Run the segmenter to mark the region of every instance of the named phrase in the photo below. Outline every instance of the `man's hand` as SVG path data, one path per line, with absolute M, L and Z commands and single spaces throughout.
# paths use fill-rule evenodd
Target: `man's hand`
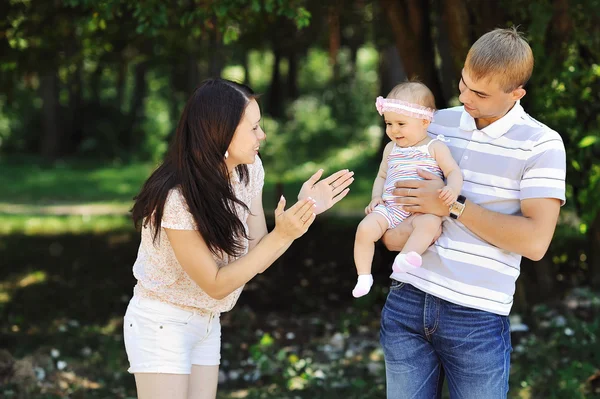
M 439 197 L 440 189 L 444 188 L 444 182 L 436 175 L 424 170 L 418 169 L 417 171 L 419 176 L 426 180 L 409 180 L 397 181 L 393 193 L 396 196 L 395 201 L 402 205 L 403 209 L 409 212 L 416 213 L 424 213 L 433 214 L 441 217 L 449 215 L 449 208 Z
M 323 169 L 320 169 L 303 184 L 298 196 L 298 201 L 310 197 L 316 201 L 316 206 L 313 212 L 317 215 L 327 210 L 346 196 L 349 191 L 349 187 L 354 180 L 353 175 L 355 173 L 348 170 L 341 170 L 324 179 L 319 181 L 323 173 Z

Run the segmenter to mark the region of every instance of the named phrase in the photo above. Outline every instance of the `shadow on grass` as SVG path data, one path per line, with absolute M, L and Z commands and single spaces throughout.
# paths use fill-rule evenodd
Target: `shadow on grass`
M 4 348 L 17 358 L 40 353 L 48 354 L 55 348 L 61 353 L 53 360 L 55 365 L 62 359 L 78 376 L 97 382 L 101 389 L 89 393 L 97 395 L 107 391 L 107 397 L 125 397 L 133 391 L 133 378 L 126 373 L 127 364 L 122 341 L 122 318 L 135 282 L 131 270 L 139 244 L 139 235 L 135 230 L 115 233 L 48 236 L 9 235 L 0 237 L 0 317 L 4 322 L 0 328 L 0 348 Z M 234 310 L 222 316 L 224 370 L 248 358 L 248 351 L 261 337 L 256 331 L 267 332 L 287 345 L 310 345 L 311 341 L 324 335 L 331 326 L 337 331 L 354 329 L 359 324 L 370 323 L 373 329 L 369 333 L 376 341 L 379 312 L 385 298 L 392 254 L 381 250 L 377 252 L 374 270 L 377 287 L 372 294 L 357 302 L 351 295 L 356 277 L 352 256 L 353 239 L 358 219 L 330 219 L 323 217 L 268 270 L 249 283 Z M 221 387 L 226 390 L 247 386 L 249 382 L 230 380 Z M 273 383 L 270 378 L 253 382 L 255 386 Z M 274 318 L 280 319 L 276 325 L 271 324 Z
M 268 270 L 248 283 L 237 305 L 232 311 L 222 315 L 222 370 L 224 378 L 219 390 L 219 398 L 351 398 L 372 399 L 384 397 L 384 374 L 378 336 L 380 312 L 386 297 L 393 254 L 377 245 L 373 270 L 375 284 L 371 294 L 356 301 L 350 294 L 357 278 L 353 261 L 353 244 L 358 218 L 332 218 L 325 214 Z M 0 236 L 0 347 L 6 349 L 17 359 L 31 358 L 34 366 L 44 363 L 49 375 L 44 380 L 50 389 L 23 397 L 38 399 L 70 397 L 93 398 L 126 398 L 134 396 L 134 379 L 126 371 L 128 366 L 122 341 L 122 318 L 135 283 L 131 270 L 139 246 L 139 233 L 128 229 L 94 234 L 31 235 L 15 234 Z M 524 291 L 536 290 L 535 280 L 529 279 L 525 269 Z M 309 384 L 302 390 L 289 390 L 294 383 Z M 328 380 L 314 376 L 322 369 Z

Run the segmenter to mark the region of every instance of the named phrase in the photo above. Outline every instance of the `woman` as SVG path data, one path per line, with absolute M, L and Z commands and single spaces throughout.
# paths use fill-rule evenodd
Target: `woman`
M 141 229 L 142 240 L 133 270 L 137 282 L 124 319 L 124 338 L 130 365 L 129 372 L 134 373 L 139 398 L 189 398 L 200 399 L 216 397 L 220 356 L 220 313 L 228 311 L 234 306 L 245 284 L 257 274 L 266 270 L 295 240 L 305 233 L 318 214 L 329 208 L 347 195 L 354 174 L 346 170 L 340 171 L 321 181 L 322 169 L 304 183 L 297 203 L 285 211 L 283 195 L 275 211 L 275 228 L 268 234 L 262 203 L 264 172 L 258 153 L 261 141 L 266 137 L 259 124 L 261 116 L 255 94 L 246 86 L 222 79 L 211 79 L 203 83 L 190 97 L 181 116 L 173 142 L 163 163 L 148 179 L 137 197 L 133 210 L 134 223 Z

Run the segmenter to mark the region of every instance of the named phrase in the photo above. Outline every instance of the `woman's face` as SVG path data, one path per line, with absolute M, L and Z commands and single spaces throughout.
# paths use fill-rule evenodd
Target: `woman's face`
M 253 99 L 248 103 L 241 121 L 237 127 L 231 142 L 228 148 L 228 156 L 225 161 L 230 171 L 240 164 L 250 164 L 254 163 L 262 140 L 266 139 L 266 135 L 260 126 L 261 114 L 257 101 Z

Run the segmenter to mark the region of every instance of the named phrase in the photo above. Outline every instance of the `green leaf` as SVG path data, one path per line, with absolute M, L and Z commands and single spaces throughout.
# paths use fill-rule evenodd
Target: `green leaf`
M 579 143 L 578 146 L 580 148 L 584 148 L 592 145 L 596 143 L 600 140 L 600 137 L 598 136 L 590 136 L 592 135 L 584 137 Z
M 274 344 L 274 340 L 269 333 L 265 333 L 262 337 L 260 341 L 260 345 L 263 347 L 268 347 Z
M 236 27 L 232 26 L 228 26 L 225 31 L 223 36 L 223 40 L 224 44 L 229 44 L 238 40 L 239 36 L 239 29 Z
M 311 15 L 309 11 L 302 7 L 301 7 L 297 9 L 297 14 L 295 19 L 296 25 L 298 29 L 302 29 L 308 26 L 309 26 L 310 22 Z

